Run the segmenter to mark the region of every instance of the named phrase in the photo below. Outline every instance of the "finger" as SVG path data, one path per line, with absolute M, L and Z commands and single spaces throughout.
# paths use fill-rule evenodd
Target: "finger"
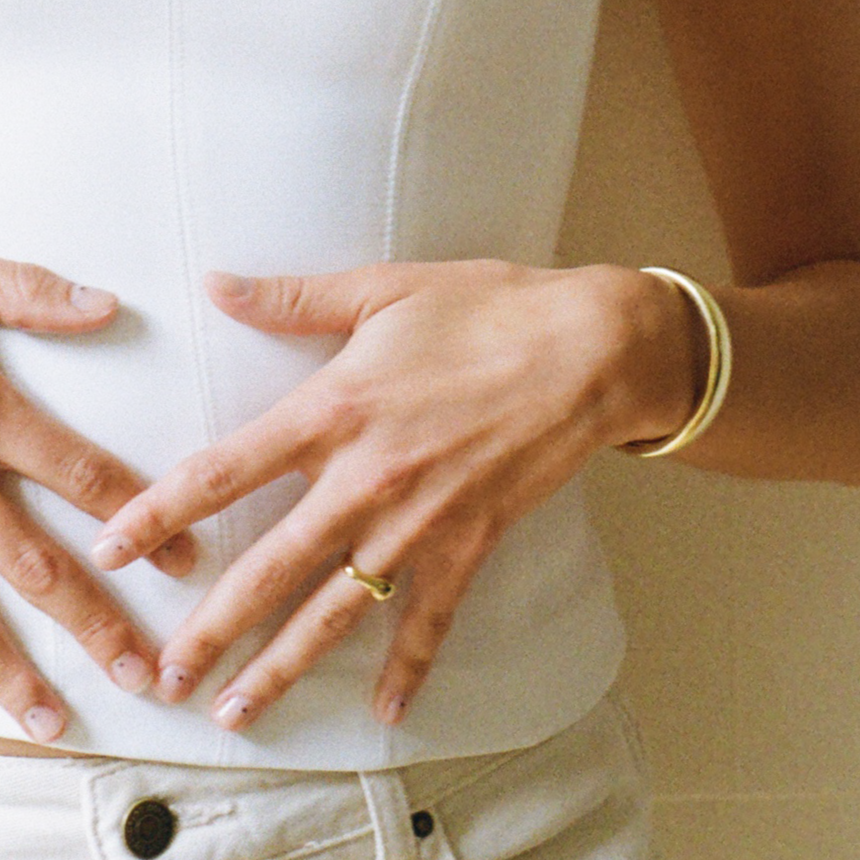
M 15 590 L 27 601 L 63 626 L 121 689 L 130 692 L 141 692 L 149 686 L 154 675 L 156 656 L 154 650 L 123 614 L 111 596 L 88 575 L 67 552 L 54 542 L 18 509 L 4 498 L 0 496 L 0 572 Z
M 63 703 L 29 661 L 25 658 L 6 627 L 0 622 L 0 706 L 13 717 L 32 740 L 39 744 L 48 744 L 57 740 L 64 732 L 67 722 L 67 714 Z
M 94 330 L 102 327 L 112 320 L 118 309 L 117 297 L 108 292 L 75 284 L 39 266 L 0 260 L 0 324 L 10 327 L 40 332 L 59 332 L 76 333 Z
M 212 717 L 222 728 L 233 731 L 243 730 L 260 716 L 268 706 L 281 697 L 298 679 L 351 633 L 376 603 L 368 590 L 341 574 L 328 579 L 299 609 L 274 639 L 217 695 L 212 708 Z
M 412 567 L 414 572 L 409 592 L 409 599 L 402 615 L 384 667 L 376 686 L 373 708 L 374 717 L 386 725 L 396 725 L 404 719 L 414 698 L 427 679 L 437 655 L 452 625 L 456 608 L 462 600 L 472 579 L 491 550 L 494 542 L 475 527 L 470 535 L 460 530 L 456 536 L 450 535 L 447 544 L 435 539 L 427 542 L 423 550 L 413 549 Z
M 278 635 L 218 696 L 213 707 L 213 717 L 224 729 L 241 730 L 258 718 L 267 707 L 281 696 L 307 671 L 349 635 L 376 602 L 368 588 L 336 571 L 288 620 Z M 484 534 L 471 522 L 450 524 L 448 532 L 452 547 L 444 577 L 438 560 L 443 553 L 433 549 L 436 566 L 427 565 L 427 586 L 420 591 L 424 600 L 410 601 L 414 618 L 404 628 L 402 646 L 390 663 L 387 679 L 392 685 L 379 693 L 385 701 L 386 715 L 396 706 L 396 722 L 403 718 L 406 705 L 426 676 L 433 658 L 450 624 L 454 608 L 462 597 L 469 573 L 478 566 L 489 548 Z M 415 525 L 424 506 L 421 501 L 414 500 L 388 523 L 388 530 L 375 521 L 371 540 L 356 549 L 352 559 L 361 571 L 391 580 L 416 542 Z M 207 638 L 214 636 L 227 619 L 214 617 L 209 620 Z M 411 670 L 407 678 L 403 668 Z M 422 635 L 429 630 L 431 637 Z
M 223 311 L 235 319 L 265 331 L 297 334 L 350 333 L 365 319 L 407 294 L 412 288 L 417 268 L 412 264 L 378 264 L 346 272 L 300 277 L 247 278 L 220 272 L 209 273 L 205 279 L 205 285 L 211 299 Z
M 120 460 L 39 410 L 4 378 L 0 376 L 0 459 L 6 466 L 48 488 L 90 515 L 104 522 L 126 503 L 145 489 L 145 484 Z M 169 575 L 182 576 L 191 571 L 195 558 L 194 544 L 189 534 L 166 535 L 149 557 L 152 563 Z
M 359 504 L 344 500 L 339 510 L 332 511 L 330 476 L 324 476 L 283 521 L 240 557 L 223 575 L 165 646 L 159 659 L 160 673 L 155 692 L 164 701 L 174 703 L 187 698 L 228 647 L 241 636 L 276 610 L 314 570 L 318 569 L 348 542 L 360 512 Z
M 157 482 L 126 505 L 108 521 L 98 538 L 92 552 L 92 559 L 101 570 L 114 570 L 153 550 L 194 522 L 217 513 L 252 491 L 290 471 L 297 470 L 318 436 L 324 437 L 327 445 L 334 444 L 339 437 L 337 406 L 332 410 L 305 390 L 297 390 L 271 410 L 214 445 L 189 457 Z

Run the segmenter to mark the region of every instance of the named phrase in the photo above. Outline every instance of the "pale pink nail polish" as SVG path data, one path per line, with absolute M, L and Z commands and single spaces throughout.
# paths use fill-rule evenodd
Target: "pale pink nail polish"
M 224 728 L 230 730 L 240 729 L 252 719 L 253 715 L 251 701 L 245 697 L 240 695 L 232 695 L 216 712 L 213 718 Z
M 164 701 L 168 703 L 176 703 L 184 700 L 192 693 L 196 686 L 196 677 L 186 668 L 175 664 L 171 664 L 162 669 L 159 676 L 157 695 Z
M 141 656 L 132 652 L 126 652 L 111 663 L 111 675 L 116 684 L 125 691 L 136 694 L 141 693 L 149 687 L 153 679 L 153 670 Z
M 49 743 L 55 740 L 62 734 L 65 727 L 65 720 L 62 715 L 52 708 L 42 705 L 31 707 L 24 715 L 24 726 L 35 742 L 43 744 Z
M 73 306 L 83 313 L 88 315 L 99 316 L 113 309 L 117 304 L 117 298 L 112 294 L 103 290 L 74 284 L 70 291 L 69 298 Z
M 133 543 L 126 537 L 119 534 L 106 536 L 96 543 L 92 550 L 91 556 L 97 567 L 106 570 L 114 569 L 122 566 L 130 561 L 133 554 Z
M 385 707 L 382 712 L 382 721 L 388 725 L 395 725 L 403 719 L 406 713 L 407 707 L 407 702 L 402 696 L 396 696 L 391 698 Z
M 215 290 L 219 294 L 232 299 L 242 299 L 250 297 L 255 289 L 255 283 L 253 279 L 220 273 L 212 273 L 207 276 L 205 283 L 207 288 Z

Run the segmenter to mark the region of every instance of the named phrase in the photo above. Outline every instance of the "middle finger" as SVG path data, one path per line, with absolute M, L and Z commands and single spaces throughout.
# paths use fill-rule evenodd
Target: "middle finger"
M 366 516 L 366 500 L 358 492 L 353 499 L 344 498 L 337 479 L 329 472 L 323 475 L 286 518 L 232 564 L 165 646 L 159 661 L 161 668 L 156 693 L 167 702 L 177 702 L 186 699 L 227 648 L 242 635 L 276 611 L 306 578 L 351 542 L 351 536 Z

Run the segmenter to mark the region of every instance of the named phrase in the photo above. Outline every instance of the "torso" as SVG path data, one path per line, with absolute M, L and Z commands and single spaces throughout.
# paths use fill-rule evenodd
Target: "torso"
M 201 274 L 211 267 L 258 275 L 339 270 L 381 260 L 498 257 L 539 265 L 551 262 L 585 95 L 596 16 L 595 0 L 347 0 L 286 4 L 276 0 L 150 0 L 53 4 L 47 17 L 41 4 L 0 0 L 0 115 L 17 119 L 0 124 L 0 258 L 38 262 L 73 280 L 114 291 L 125 306 L 117 322 L 103 333 L 63 340 L 4 330 L 0 346 L 3 371 L 50 412 L 151 478 L 262 412 L 332 356 L 341 343 L 333 338 L 275 338 L 241 326 L 212 309 L 200 291 Z M 470 589 L 433 673 L 402 731 L 384 731 L 370 716 L 368 702 L 402 603 L 390 600 L 244 735 L 223 734 L 208 717 L 212 693 L 270 634 L 277 619 L 239 642 L 189 703 L 172 707 L 118 691 L 70 638 L 0 581 L 0 606 L 24 648 L 67 703 L 73 718 L 61 743 L 78 752 L 213 765 L 366 770 L 426 759 L 496 751 L 537 742 L 581 717 L 611 684 L 624 647 L 607 573 L 589 530 L 578 487 L 572 483 L 509 534 Z M 179 583 L 138 562 L 103 580 L 157 644 L 179 625 L 231 560 L 286 513 L 305 487 L 289 475 L 196 527 L 203 557 L 194 575 Z M 84 560 L 99 525 L 41 488 L 25 485 L 24 501 L 36 520 Z M 0 755 L 41 754 L 39 748 L 5 739 Z M 19 728 L 0 713 L 0 737 L 19 738 Z M 538 660 L 521 643 L 537 642 Z M 537 571 L 548 587 L 532 588 Z M 534 695 L 521 696 L 526 677 Z

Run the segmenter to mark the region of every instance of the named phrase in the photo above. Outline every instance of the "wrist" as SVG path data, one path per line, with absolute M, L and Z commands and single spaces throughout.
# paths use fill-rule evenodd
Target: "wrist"
M 625 268 L 609 267 L 616 287 L 615 313 L 623 315 L 620 337 L 621 347 L 613 403 L 614 418 L 611 422 L 611 445 L 618 446 L 641 440 L 661 440 L 671 437 L 684 427 L 694 414 L 707 386 L 709 367 L 708 333 L 699 310 L 690 298 L 655 274 Z

